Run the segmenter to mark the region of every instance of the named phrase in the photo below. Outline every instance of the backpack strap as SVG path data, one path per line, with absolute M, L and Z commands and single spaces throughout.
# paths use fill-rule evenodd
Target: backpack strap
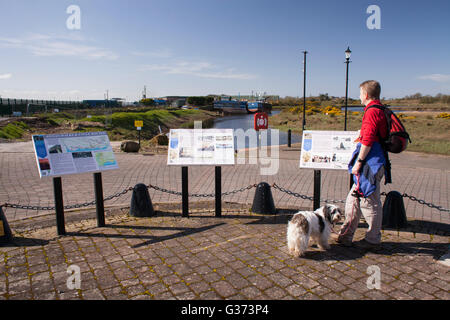
M 387 124 L 387 133 L 386 138 L 390 137 L 389 136 L 389 131 L 390 133 L 392 123 L 391 116 L 392 111 L 385 106 L 383 105 L 372 105 L 365 110 L 365 112 L 370 109 L 372 108 L 376 108 L 382 110 L 385 116 L 385 117 Z M 380 143 L 383 144 L 385 139 L 382 138 L 379 132 L 377 132 L 377 134 L 380 139 Z
M 385 174 L 385 185 L 389 183 L 392 183 L 391 168 L 391 164 L 388 153 L 385 147 L 385 139 L 382 138 L 379 132 L 377 130 L 377 134 L 379 138 L 386 161 Z M 376 108 L 382 110 L 385 116 L 387 124 L 387 137 L 388 139 L 392 123 L 391 116 L 392 111 L 385 106 L 383 105 L 372 105 L 365 110 L 365 112 L 371 108 Z

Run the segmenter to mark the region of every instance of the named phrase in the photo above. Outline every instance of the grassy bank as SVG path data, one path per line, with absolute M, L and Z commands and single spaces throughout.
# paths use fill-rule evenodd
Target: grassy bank
M 439 113 L 415 112 L 398 114 L 411 137 L 412 142 L 408 147 L 407 151 L 412 151 L 437 154 L 450 155 L 450 114 L 446 117 Z M 306 130 L 344 130 L 344 115 L 342 112 L 332 111 L 327 114 L 322 112 L 310 112 L 306 117 Z M 293 133 L 302 134 L 302 113 L 297 112 L 300 110 L 289 110 L 285 109 L 281 113 L 270 118 L 270 123 L 271 127 L 284 131 L 291 129 Z M 362 112 L 349 112 L 347 120 L 347 130 L 356 131 L 360 129 L 362 118 Z
M 17 139 L 21 138 L 29 127 L 28 125 L 21 121 L 14 121 L 10 123 L 9 123 L 0 129 L 0 138 L 7 139 Z
M 65 133 L 78 132 L 103 131 L 107 132 L 111 141 L 118 141 L 128 139 L 136 139 L 138 135 L 137 131 L 134 125 L 134 120 L 142 120 L 144 124 L 141 131 L 141 139 L 146 140 L 151 138 L 160 133 L 159 128 L 164 132 L 168 132 L 171 128 L 194 128 L 194 121 L 202 121 L 203 128 L 207 128 L 212 126 L 217 113 L 201 110 L 186 110 L 150 109 L 152 110 L 133 112 L 115 112 L 111 114 L 83 115 L 65 112 L 57 113 L 40 114 L 35 117 L 10 119 L 0 123 L 0 139 L 5 139 L 10 141 L 17 140 L 29 140 L 33 134 Z

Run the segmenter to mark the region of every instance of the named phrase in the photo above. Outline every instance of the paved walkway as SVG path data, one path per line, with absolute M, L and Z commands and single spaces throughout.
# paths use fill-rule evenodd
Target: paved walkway
M 213 217 L 213 213 L 193 209 L 190 218 L 181 218 L 179 212 L 159 206 L 157 217 L 145 218 L 129 217 L 127 210 L 116 209 L 107 212 L 107 227 L 97 229 L 95 219 L 78 220 L 67 224 L 67 236 L 57 237 L 52 217 L 41 216 L 11 223 L 15 236 L 14 243 L 0 249 L 0 299 L 205 299 L 446 299 L 450 299 L 450 268 L 436 261 L 449 249 L 449 232 L 425 232 L 417 225 L 405 231 L 383 231 L 383 249 L 374 253 L 355 248 L 344 248 L 332 242 L 330 250 L 324 251 L 311 247 L 303 258 L 294 258 L 288 254 L 286 244 L 286 223 L 292 212 L 285 211 L 275 216 L 249 214 L 248 209 L 228 208 L 220 219 Z M 80 287 L 68 287 L 67 282 L 74 266 L 79 269 Z M 356 234 L 356 239 L 362 238 L 365 232 L 362 223 Z M 379 286 L 370 277 L 379 270 Z
M 450 208 L 450 157 L 406 152 L 391 156 L 393 168 L 393 184 L 382 185 L 382 191 L 388 192 L 394 190 L 405 193 L 446 208 Z M 39 178 L 31 142 L 19 144 L 0 144 L 0 203 L 17 203 L 25 205 L 54 206 L 52 178 Z M 260 165 L 256 158 L 247 158 L 246 163 L 222 167 L 222 191 L 226 192 L 264 181 L 277 184 L 282 187 L 301 194 L 311 196 L 313 192 L 313 171 L 308 169 L 298 169 L 300 150 L 297 146 L 289 149 L 285 146 L 280 147 L 278 170 L 276 175 L 261 175 L 261 167 L 268 167 L 264 164 Z M 105 197 L 114 194 L 138 183 L 150 184 L 176 191 L 181 191 L 181 167 L 167 166 L 167 157 L 163 155 L 115 153 L 120 169 L 102 173 Z M 64 204 L 68 205 L 92 201 L 94 197 L 92 174 L 82 174 L 63 177 Z M 345 171 L 331 170 L 322 170 L 322 199 L 345 200 L 349 185 L 349 176 Z M 214 167 L 202 166 L 189 167 L 189 193 L 214 193 Z M 436 210 L 404 198 L 405 205 L 408 217 L 443 223 L 450 223 L 450 213 Z M 277 190 L 271 190 L 277 207 L 312 208 L 312 201 L 293 197 Z M 47 211 L 37 211 L 7 208 L 6 215 L 10 221 L 50 213 Z M 255 188 L 246 191 L 223 197 L 223 201 L 247 204 L 252 204 Z M 150 189 L 151 200 L 156 203 L 180 202 L 182 197 Z M 129 206 L 131 197 L 131 192 L 105 203 L 106 206 Z M 190 201 L 197 201 L 199 198 L 191 198 Z M 113 147 L 119 148 L 116 142 Z
M 273 217 L 248 213 L 255 189 L 224 197 L 222 218 L 214 218 L 214 202 L 191 198 L 190 218 L 181 218 L 180 197 L 151 189 L 150 194 L 158 216 L 150 218 L 135 218 L 128 215 L 130 193 L 106 203 L 106 227 L 97 229 L 94 208 L 66 212 L 66 236 L 57 237 L 54 213 L 46 211 L 16 210 L 8 207 L 5 211 L 15 236 L 14 242 L 0 248 L 0 299 L 446 299 L 450 299 L 450 267 L 438 261 L 449 251 L 449 214 L 429 208 L 407 199 L 405 205 L 411 226 L 404 230 L 383 230 L 383 248 L 377 252 L 367 252 L 354 247 L 346 248 L 333 243 L 330 250 L 324 252 L 312 246 L 303 258 L 293 258 L 288 254 L 286 246 L 286 223 L 293 213 L 300 208 L 311 208 L 312 202 L 272 190 L 279 213 Z M 0 145 L 0 202 L 53 206 L 52 179 L 39 179 L 30 143 L 20 144 Z M 413 153 L 392 156 L 394 184 L 381 187 L 383 191 L 398 190 L 449 209 L 449 157 L 431 156 Z M 165 155 L 117 154 L 120 170 L 103 173 L 104 193 L 110 195 L 142 181 L 176 191 L 181 191 L 181 171 L 179 167 L 167 167 Z M 301 194 L 312 195 L 313 171 L 298 168 L 299 149 L 281 147 L 278 175 L 261 176 L 259 164 L 243 164 L 222 168 L 223 192 L 263 181 L 276 184 Z M 62 177 L 65 205 L 93 200 L 93 179 L 91 174 Z M 344 199 L 348 189 L 348 175 L 341 171 L 323 170 L 322 175 L 322 198 Z M 190 193 L 214 193 L 214 169 L 210 167 L 190 167 Z M 80 269 L 80 288 L 67 287 L 69 265 Z M 370 286 L 374 270 L 380 272 L 380 287 Z M 366 226 L 362 222 L 354 240 L 363 238 Z

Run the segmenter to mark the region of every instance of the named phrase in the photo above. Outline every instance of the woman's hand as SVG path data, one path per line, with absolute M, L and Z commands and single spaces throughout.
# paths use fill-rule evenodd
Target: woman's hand
M 362 165 L 362 163 L 358 161 L 356 161 L 356 162 L 352 169 L 352 174 L 354 175 L 358 175 L 361 169 Z

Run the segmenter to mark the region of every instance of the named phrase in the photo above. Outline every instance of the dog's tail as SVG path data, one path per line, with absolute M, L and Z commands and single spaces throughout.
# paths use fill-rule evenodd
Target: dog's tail
M 288 226 L 287 238 L 288 242 L 288 248 L 291 253 L 296 256 L 302 256 L 307 249 L 309 240 L 309 224 L 308 220 L 304 216 L 300 214 L 296 214 L 289 223 Z
M 301 214 L 296 214 L 292 219 L 290 222 L 300 228 L 304 234 L 308 234 L 309 232 L 309 223 L 305 216 L 304 216 Z

